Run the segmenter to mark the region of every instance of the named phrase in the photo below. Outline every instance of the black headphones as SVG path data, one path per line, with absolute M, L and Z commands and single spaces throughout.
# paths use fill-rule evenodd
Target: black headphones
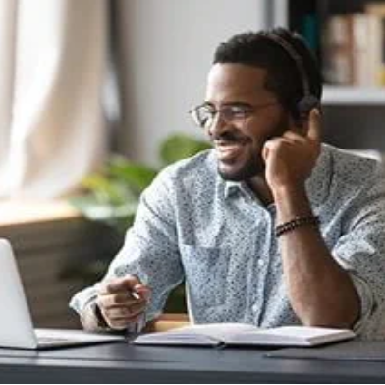
M 320 104 L 319 100 L 316 96 L 311 93 L 309 81 L 308 77 L 306 73 L 301 55 L 297 52 L 295 47 L 289 42 L 282 37 L 276 34 L 272 33 L 264 36 L 268 39 L 274 42 L 280 46 L 290 57 L 294 61 L 300 75 L 302 85 L 302 89 L 303 95 L 301 99 L 297 104 L 297 109 L 301 115 L 303 114 L 307 114 L 314 108 L 318 108 Z

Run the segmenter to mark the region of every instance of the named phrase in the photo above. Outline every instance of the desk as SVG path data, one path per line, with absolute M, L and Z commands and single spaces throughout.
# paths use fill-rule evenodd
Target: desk
M 295 382 L 340 383 L 381 383 L 385 382 L 385 362 L 324 361 L 295 359 L 275 359 L 263 357 L 264 351 L 253 349 L 228 349 L 165 347 L 134 346 L 120 342 L 100 345 L 42 352 L 22 351 L 0 349 L 0 383 L 105 383 L 185 383 L 189 382 L 202 383 L 219 383 L 272 382 L 291 383 Z

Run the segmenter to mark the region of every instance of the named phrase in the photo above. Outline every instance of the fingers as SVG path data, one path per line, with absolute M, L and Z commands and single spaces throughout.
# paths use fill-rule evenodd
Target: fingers
M 101 294 L 111 294 L 125 292 L 130 291 L 134 291 L 135 286 L 141 284 L 136 276 L 131 275 L 123 278 L 118 278 L 102 283 L 99 292 Z
M 134 276 L 127 276 L 123 278 L 118 278 L 104 282 L 100 286 L 96 301 L 105 320 L 110 327 L 117 330 L 126 328 L 131 323 L 137 321 L 138 317 L 143 313 L 150 297 L 150 291 L 149 287 L 143 284 Z
M 141 284 L 137 278 L 132 276 L 124 278 L 119 278 L 111 280 L 101 284 L 98 293 L 97 301 L 100 308 L 105 309 L 124 306 L 130 306 L 139 303 L 148 303 L 150 296 L 150 289 L 145 285 Z
M 320 113 L 318 109 L 312 109 L 310 112 L 308 122 L 308 126 L 307 133 L 306 137 L 311 140 L 316 142 L 320 142 L 321 140 L 321 118 Z
M 104 309 L 104 314 L 106 318 L 112 322 L 113 322 L 117 320 L 125 320 L 128 322 L 130 322 L 143 312 L 145 308 L 145 304 L 141 303 L 140 304 L 136 304 L 131 306 L 125 306 L 117 307 L 106 309 Z
M 296 122 L 293 121 L 290 128 L 281 136 L 294 141 L 309 140 L 315 142 L 321 142 L 321 115 L 318 109 L 315 108 L 310 111 L 307 118 L 302 121 L 302 125 L 298 126 Z
M 148 302 L 150 299 L 151 292 L 148 286 L 141 284 L 137 284 L 134 288 L 135 292 L 137 293 L 140 298 L 146 302 Z
M 302 135 L 297 132 L 296 132 L 292 130 L 288 130 L 284 133 L 283 138 L 284 138 L 290 141 L 295 142 L 303 142 L 305 139 Z
M 138 302 L 138 300 L 134 298 L 131 294 L 127 293 L 120 293 L 118 294 L 99 294 L 97 300 L 99 306 L 105 308 L 110 308 L 124 306 L 130 306 Z
M 119 330 L 127 328 L 131 324 L 138 321 L 145 309 L 146 304 L 142 302 L 130 306 L 126 305 L 117 307 L 105 308 L 101 308 L 102 314 L 107 324 L 113 329 Z
M 262 149 L 262 157 L 265 162 L 267 162 L 269 157 L 271 154 L 280 152 L 286 148 L 292 148 L 294 144 L 294 142 L 290 139 L 284 136 L 282 137 L 276 138 L 266 141 Z
M 118 278 L 111 280 L 105 282 L 100 285 L 98 292 L 99 295 L 116 295 L 116 302 L 118 303 L 136 301 L 141 300 L 148 301 L 150 292 L 148 287 L 140 283 L 137 277 L 133 276 L 128 276 L 123 278 Z
M 139 304 L 134 304 L 130 306 L 123 306 L 110 308 L 106 310 L 105 311 L 105 312 L 108 316 L 108 318 L 113 319 L 124 319 L 128 320 L 135 317 L 143 312 L 145 308 L 145 304 L 141 303 L 137 303 Z
M 139 321 L 140 317 L 140 315 L 138 315 L 134 317 L 126 318 L 128 317 L 116 318 L 112 317 L 108 317 L 104 315 L 105 320 L 107 324 L 111 329 L 116 330 L 123 330 L 127 329 L 130 325 L 134 324 Z
M 291 133 L 288 131 L 283 135 L 285 136 L 282 137 L 271 139 L 265 142 L 264 146 L 264 150 L 271 151 L 280 149 L 284 146 L 293 146 L 293 142 L 291 138 L 290 139 Z M 286 133 L 287 133 L 288 137 L 286 137 Z M 298 135 L 294 133 L 293 133 L 293 135 Z

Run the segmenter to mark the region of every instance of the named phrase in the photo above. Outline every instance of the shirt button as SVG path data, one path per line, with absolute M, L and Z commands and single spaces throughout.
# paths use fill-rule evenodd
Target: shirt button
M 262 267 L 264 264 L 264 262 L 260 257 L 257 261 L 257 265 L 260 267 Z

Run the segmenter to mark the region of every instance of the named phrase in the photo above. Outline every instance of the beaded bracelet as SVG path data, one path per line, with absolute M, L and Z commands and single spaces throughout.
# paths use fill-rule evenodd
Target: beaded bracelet
M 290 221 L 277 226 L 276 225 L 275 232 L 276 237 L 279 237 L 284 234 L 292 231 L 299 227 L 306 225 L 310 225 L 315 226 L 319 225 L 320 222 L 318 217 L 316 216 L 311 216 L 307 217 L 297 217 Z

